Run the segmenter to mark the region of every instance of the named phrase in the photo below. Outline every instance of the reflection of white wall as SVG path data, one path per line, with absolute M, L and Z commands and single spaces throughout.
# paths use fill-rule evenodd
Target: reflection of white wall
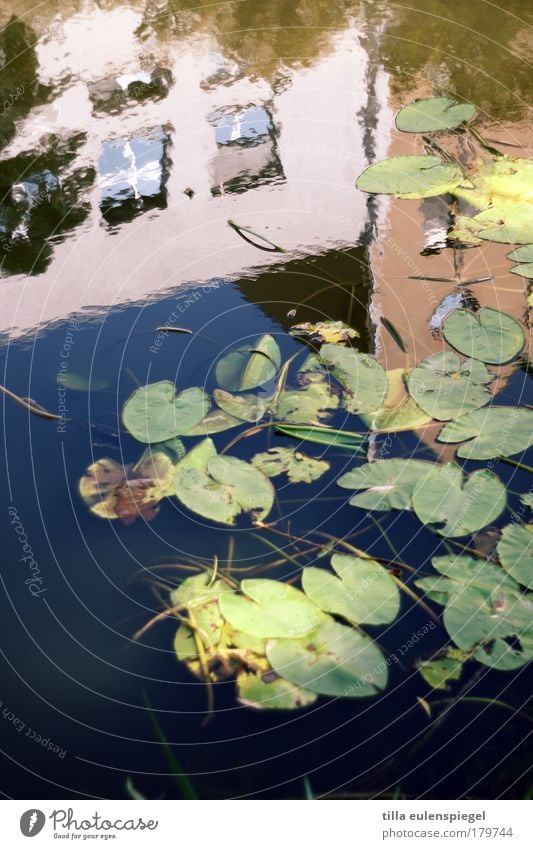
M 38 52 L 44 82 L 70 67 L 73 79 L 54 104 L 35 110 L 21 127 L 17 140 L 3 156 L 34 147 L 37 137 L 66 128 L 87 131 L 88 137 L 76 164 L 97 165 L 102 143 L 109 138 L 133 136 L 142 128 L 169 125 L 173 126 L 167 210 L 146 212 L 111 235 L 101 222 L 98 187 L 93 188 L 91 216 L 70 239 L 56 246 L 54 258 L 46 273 L 35 278 L 4 278 L 2 331 L 11 326 L 16 335 L 90 307 L 92 311 L 157 295 L 191 281 L 239 275 L 257 264 L 275 260 L 245 244 L 226 224 L 228 218 L 253 227 L 287 247 L 317 251 L 329 245 L 353 244 L 358 238 L 366 217 L 366 197 L 355 189 L 355 179 L 365 165 L 361 110 L 365 110 L 368 61 L 355 28 L 338 35 L 331 53 L 308 69 L 291 71 L 290 84 L 277 96 L 266 82 L 243 80 L 211 90 L 201 84 L 212 71 L 212 43 L 206 38 L 189 38 L 173 45 L 173 63 L 165 46 L 166 55 L 153 60 L 172 68 L 174 83 L 165 99 L 134 105 L 117 116 L 92 113 L 85 83 L 109 72 L 111 59 L 116 76 L 138 70 L 141 50 L 134 37 L 135 15 L 120 18 L 121 10 L 111 13 L 94 12 L 93 30 L 117 39 L 112 50 L 89 47 L 84 29 L 77 21 L 66 25 L 65 43 L 69 46 L 69 59 L 61 65 L 56 55 L 63 36 Z M 279 131 L 278 146 L 286 182 L 233 195 L 212 198 L 210 169 L 217 152 L 213 128 L 205 117 L 217 108 L 273 101 L 274 121 Z M 388 109 L 381 110 L 377 136 L 381 149 L 386 146 L 390 125 Z M 77 58 L 72 55 L 75 43 L 83 45 L 84 53 Z M 188 186 L 196 193 L 191 201 L 182 192 Z M 386 88 L 386 76 L 378 76 L 378 85 Z M 105 23 L 107 14 L 115 16 L 109 29 Z M 70 108 L 78 121 L 71 121 Z

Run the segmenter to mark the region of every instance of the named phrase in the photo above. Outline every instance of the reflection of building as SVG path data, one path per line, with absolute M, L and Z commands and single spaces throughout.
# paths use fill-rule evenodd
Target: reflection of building
M 51 140 L 47 152 L 37 155 L 30 153 L 0 161 L 0 245 L 2 256 L 0 271 L 4 274 L 23 274 L 32 275 L 44 272 L 51 260 L 53 252 L 52 244 L 57 244 L 86 219 L 90 208 L 85 196 L 94 179 L 94 170 L 83 168 L 70 169 L 70 165 L 83 138 L 79 137 L 63 142 L 56 139 Z
M 130 106 L 151 99 L 160 99 L 165 97 L 172 82 L 172 75 L 169 70 L 162 68 L 156 68 L 153 72 L 143 71 L 107 77 L 97 81 L 89 82 L 88 87 L 89 96 L 95 112 L 102 111 L 110 113 L 117 113 Z
M 167 202 L 165 185 L 167 180 L 169 163 L 167 149 L 170 143 L 170 136 L 163 128 L 158 127 L 132 138 L 111 140 L 104 142 L 98 164 L 99 180 L 101 195 L 101 210 L 108 223 L 114 224 L 130 220 L 140 212 L 152 208 L 165 208 Z
M 265 105 L 259 106 L 252 105 L 244 108 L 238 107 L 227 107 L 208 115 L 208 120 L 215 129 L 215 138 L 218 150 L 212 165 L 212 194 L 239 193 L 269 183 L 283 181 L 285 178 L 278 152 L 276 136 L 271 111 Z

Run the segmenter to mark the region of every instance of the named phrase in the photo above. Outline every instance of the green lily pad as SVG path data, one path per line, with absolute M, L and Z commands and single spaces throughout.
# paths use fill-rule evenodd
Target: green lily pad
M 322 695 L 351 697 L 372 696 L 386 688 L 388 676 L 387 664 L 379 648 L 368 636 L 352 628 L 338 623 L 326 616 L 316 630 L 302 640 L 277 639 L 267 643 L 267 658 L 276 672 L 296 685 Z
M 438 442 L 455 443 L 470 440 L 458 448 L 457 456 L 464 459 L 477 460 L 484 460 L 502 456 L 510 456 L 524 451 L 533 445 L 533 411 L 524 408 L 491 406 L 492 407 L 471 412 L 447 424 L 438 434 Z
M 295 449 L 280 447 L 274 447 L 265 452 L 255 455 L 250 462 L 268 477 L 274 477 L 286 473 L 290 482 L 295 483 L 311 483 L 319 478 L 329 469 L 330 465 L 327 461 L 309 457 Z
M 474 221 L 481 226 L 478 236 L 486 240 L 502 243 L 528 244 L 533 242 L 533 217 L 531 213 L 531 202 L 523 201 L 512 203 L 504 203 L 498 206 L 494 206 L 479 213 L 474 217 Z
M 288 584 L 279 581 L 264 579 L 246 579 L 241 582 L 241 588 L 244 596 L 232 594 L 219 598 L 222 614 L 232 627 L 247 634 L 264 639 L 279 637 L 288 637 L 295 639 L 305 636 L 316 628 L 320 620 L 320 611 L 302 592 Z
M 420 408 L 436 420 L 448 420 L 462 414 L 481 407 L 491 399 L 491 392 L 484 386 L 492 380 L 493 376 L 482 363 L 472 360 L 461 363 L 460 357 L 451 352 L 445 351 L 431 355 L 414 368 L 409 377 L 408 382 L 409 391 Z
M 449 683 L 460 679 L 463 669 L 463 665 L 467 656 L 465 652 L 453 648 L 449 648 L 444 657 L 434 659 L 420 663 L 418 667 L 418 670 L 424 679 L 433 689 L 440 690 L 449 690 Z
M 533 510 L 533 492 L 530 491 L 530 492 L 522 494 L 520 497 L 520 500 L 523 505 Z
M 503 528 L 502 535 L 497 548 L 498 556 L 503 568 L 519 583 L 533 590 L 533 525 L 512 523 Z
M 391 623 L 400 611 L 400 598 L 398 589 L 391 576 L 385 568 L 373 560 L 347 555 L 334 554 L 331 559 L 331 564 L 338 577 L 323 569 L 308 567 L 302 571 L 302 586 L 307 596 L 319 607 L 326 612 L 341 616 L 353 625 L 364 624 L 376 625 Z
M 464 479 L 462 469 L 455 464 L 433 465 L 414 488 L 412 496 L 413 508 L 420 520 L 426 525 L 439 526 L 434 528 L 441 536 L 450 537 L 469 535 L 488 525 L 498 517 L 506 506 L 506 489 L 498 477 L 488 470 L 479 470 Z
M 407 392 L 404 381 L 404 368 L 386 371 L 389 385 L 389 391 L 381 409 L 367 414 L 361 414 L 361 419 L 374 432 L 388 433 L 415 429 L 421 427 L 431 421 L 432 417 L 422 410 Z
M 317 698 L 317 694 L 294 685 L 285 679 L 277 676 L 272 673 L 260 674 L 243 671 L 237 675 L 236 680 L 238 699 L 240 703 L 248 707 L 259 709 L 267 709 L 290 710 L 306 707 L 314 703 Z
M 336 484 L 346 489 L 366 490 L 353 496 L 350 500 L 350 505 L 371 510 L 387 511 L 406 509 L 412 509 L 411 501 L 414 488 L 419 481 L 424 479 L 434 465 L 420 460 L 392 458 L 379 460 L 356 467 L 339 478 Z
M 436 156 L 407 155 L 395 157 L 372 164 L 359 176 L 356 185 L 360 190 L 371 193 L 393 194 L 400 198 L 412 199 L 436 196 L 450 192 L 463 180 L 463 173 L 460 167 L 454 164 L 444 163 L 442 159 Z
M 511 316 L 490 308 L 481 308 L 477 316 L 468 310 L 455 310 L 444 320 L 442 328 L 446 341 L 461 353 L 468 357 L 488 363 L 502 364 L 510 361 L 522 350 L 525 340 L 522 328 Z
M 358 353 L 352 349 L 340 347 L 329 343 L 322 346 L 320 353 L 320 357 L 344 389 L 345 403 L 346 409 L 351 413 L 357 414 L 372 412 L 381 409 L 389 391 L 387 373 L 377 361 L 367 354 Z
M 520 667 L 533 658 L 533 594 L 523 594 L 515 580 L 498 566 L 490 562 L 463 556 L 449 555 L 432 559 L 432 565 L 442 574 L 440 578 L 425 578 L 415 581 L 416 586 L 427 592 L 429 585 L 431 593 L 437 580 L 441 597 L 435 600 L 445 605 L 443 620 L 448 634 L 459 648 L 466 651 L 483 664 L 500 670 L 510 670 Z
M 203 419 L 209 408 L 209 397 L 200 387 L 188 388 L 176 396 L 176 387 L 171 381 L 163 380 L 137 389 L 124 404 L 122 418 L 124 425 L 130 434 L 139 441 L 145 443 L 154 443 L 167 441 L 176 436 L 183 435 Z
M 209 438 L 193 448 L 176 466 L 175 490 L 178 500 L 193 512 L 213 521 L 234 526 L 236 517 L 243 513 L 251 513 L 255 522 L 264 519 L 271 509 L 274 501 L 275 493 L 272 484 L 268 478 L 248 463 L 234 457 L 217 455 L 214 445 Z
M 215 371 L 217 382 L 223 389 L 231 391 L 245 391 L 262 385 L 274 377 L 279 369 L 281 362 L 281 353 L 275 339 L 267 333 L 251 344 L 239 348 L 222 357 L 217 363 Z
M 206 415 L 203 420 L 188 431 L 184 436 L 206 436 L 210 434 L 223 432 L 229 429 L 242 425 L 242 420 L 230 415 L 222 409 L 212 409 Z
M 255 394 L 251 394 L 235 395 L 220 389 L 215 389 L 213 395 L 216 402 L 221 409 L 228 415 L 233 418 L 254 423 L 259 421 L 264 415 L 267 409 L 269 399 Z
M 299 389 L 288 390 L 281 393 L 275 409 L 275 416 L 277 420 L 297 424 L 318 424 L 329 417 L 332 411 L 338 407 L 339 401 L 338 397 L 332 393 L 327 382 L 323 379 L 310 383 Z
M 513 273 L 528 279 L 533 279 L 533 262 L 529 263 L 525 263 L 517 265 L 509 270 Z
M 506 255 L 508 259 L 518 262 L 531 263 L 533 262 L 533 244 L 527 244 L 519 247 L 510 252 Z
M 514 589 L 503 587 L 489 595 L 473 587 L 465 586 L 462 592 L 454 595 L 444 610 L 443 621 L 449 635 L 460 648 L 471 651 L 475 646 L 474 658 L 485 665 L 502 670 L 511 670 L 522 666 L 533 658 L 533 594 L 523 595 L 518 588 Z
M 396 117 L 396 125 L 399 131 L 418 133 L 428 133 L 454 129 L 473 118 L 476 112 L 475 106 L 470 103 L 459 103 L 452 98 L 444 97 L 435 97 L 416 100 L 400 110 Z

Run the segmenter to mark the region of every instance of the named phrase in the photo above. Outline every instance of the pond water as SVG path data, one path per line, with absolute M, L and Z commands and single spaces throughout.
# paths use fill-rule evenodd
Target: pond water
M 5 397 L 3 458 L 2 681 L 3 794 L 16 798 L 127 798 L 127 777 L 146 798 L 180 797 L 147 708 L 148 704 L 200 798 L 303 798 L 306 775 L 316 795 L 523 798 L 532 786 L 525 740 L 532 726 L 526 708 L 532 683 L 525 666 L 508 673 L 473 664 L 448 693 L 450 710 L 429 717 L 417 699 L 428 693 L 415 664 L 446 644 L 446 634 L 410 596 L 402 595 L 402 616 L 373 633 L 387 656 L 398 655 L 386 691 L 372 699 L 321 699 L 302 711 L 255 711 L 237 702 L 232 680 L 216 683 L 214 714 L 206 723 L 206 687 L 177 662 L 172 646 L 176 623 L 162 622 L 136 641 L 135 632 L 162 608 L 161 584 L 181 574 L 158 566 L 199 559 L 240 568 L 266 565 L 277 557 L 265 542 L 287 549 L 276 533 L 215 525 L 167 498 L 155 519 L 126 525 L 95 518 L 77 493 L 85 467 L 102 457 L 135 463 L 143 450 L 120 424 L 120 407 L 139 384 L 171 379 L 179 387 L 217 387 L 213 364 L 223 353 L 272 333 L 285 359 L 305 348 L 288 330 L 295 322 L 344 321 L 358 332 L 357 348 L 374 356 L 387 370 L 409 367 L 442 348 L 442 315 L 464 304 L 496 308 L 516 318 L 528 336 L 526 280 L 510 273 L 509 246 L 492 242 L 461 252 L 446 246 L 451 212 L 442 198 L 403 201 L 357 191 L 354 181 L 369 163 L 387 156 L 424 152 L 420 136 L 398 133 L 393 120 L 398 107 L 416 98 L 442 93 L 475 103 L 484 136 L 513 156 L 530 157 L 531 7 L 525 0 L 510 0 L 503 9 L 482 0 L 452 5 L 436 0 L 393 3 L 319 0 L 190 4 L 178 1 L 17 3 L 16 12 L 1 0 L 0 214 L 2 385 L 65 418 L 58 425 Z M 355 545 L 377 557 L 396 559 L 428 575 L 430 557 L 447 549 L 410 511 L 373 514 L 349 506 L 335 479 L 354 465 L 352 453 L 333 448 L 322 452 L 332 467 L 314 484 L 277 485 L 279 527 L 308 541 L 320 530 L 341 538 L 357 534 Z M 371 456 L 453 460 L 455 447 L 434 442 L 440 425 L 371 442 Z M 522 358 L 499 369 L 494 404 L 533 404 L 529 367 Z M 498 461 L 496 472 L 509 489 L 509 509 L 475 541 L 492 552 L 496 535 L 530 487 L 528 471 Z M 262 234 L 286 252 L 264 252 L 240 238 L 228 219 Z M 265 431 L 240 443 L 238 457 L 247 460 L 270 444 Z M 407 342 L 407 356 L 380 320 L 384 316 Z M 293 562 L 269 571 L 268 577 L 295 576 Z M 30 569 L 38 563 L 38 592 L 29 591 Z M 188 329 L 191 334 L 157 332 L 165 324 Z M 213 436 L 220 450 L 238 431 Z M 357 431 L 339 412 L 333 423 Z M 423 648 L 411 637 L 424 629 Z

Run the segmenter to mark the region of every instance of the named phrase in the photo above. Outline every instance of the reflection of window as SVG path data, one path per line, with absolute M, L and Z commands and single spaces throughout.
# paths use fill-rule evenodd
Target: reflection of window
M 212 177 L 213 183 L 211 191 L 214 196 L 224 193 L 239 193 L 268 183 L 283 181 L 285 177 L 278 153 L 276 134 L 271 113 L 265 106 L 253 106 L 243 107 L 236 107 L 219 110 L 208 115 L 208 120 L 214 128 L 218 152 L 213 161 Z
M 170 136 L 163 128 L 159 127 L 129 139 L 115 139 L 103 143 L 98 166 L 102 213 L 109 223 L 118 223 L 129 220 L 149 208 L 166 208 L 166 183 L 168 175 L 169 163 L 167 149 L 170 143 Z
M 89 94 L 94 111 L 104 111 L 110 113 L 116 113 L 133 103 L 139 102 L 150 99 L 160 99 L 165 97 L 172 82 L 171 72 L 163 68 L 156 68 L 153 72 L 141 71 L 129 74 L 125 74 L 117 77 L 113 76 L 88 84 Z

